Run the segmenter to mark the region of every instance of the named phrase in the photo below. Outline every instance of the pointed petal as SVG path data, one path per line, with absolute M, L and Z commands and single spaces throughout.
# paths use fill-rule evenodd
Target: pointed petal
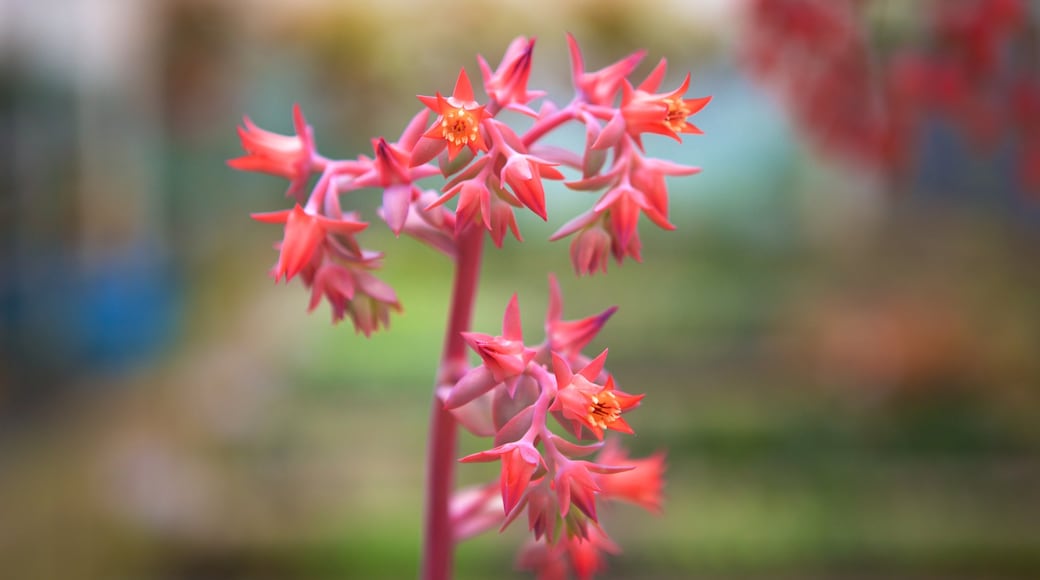
M 665 75 L 667 67 L 667 62 L 665 58 L 662 58 L 645 80 L 636 89 L 650 93 L 656 92 Z
M 608 349 L 604 349 L 600 354 L 587 365 L 578 373 L 590 381 L 595 381 L 602 371 L 603 369 L 608 352 Z
M 547 321 L 550 322 L 562 319 L 562 293 L 556 276 L 551 272 L 549 275 L 549 301 L 547 311 Z
M 558 389 L 562 389 L 571 384 L 573 380 L 573 374 L 567 362 L 561 357 L 554 352 L 552 353 L 553 371 L 556 378 Z
M 250 216 L 254 220 L 265 223 L 279 224 L 283 224 L 287 222 L 289 216 L 292 212 L 292 210 L 280 210 L 282 211 L 269 212 L 251 213 Z
M 518 303 L 518 295 L 514 293 L 507 306 L 503 321 L 503 336 L 509 340 L 522 341 L 522 336 L 521 321 Z
M 465 68 L 462 68 L 453 91 L 453 97 L 463 102 L 471 102 L 475 100 L 472 86 L 468 76 L 466 73 Z

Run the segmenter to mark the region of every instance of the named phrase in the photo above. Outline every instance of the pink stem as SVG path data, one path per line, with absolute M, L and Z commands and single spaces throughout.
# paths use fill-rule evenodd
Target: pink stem
M 539 120 L 523 135 L 522 140 L 525 146 L 530 146 L 547 133 L 562 124 L 576 117 L 575 109 L 571 106 L 565 108 Z
M 455 538 L 449 511 L 456 461 L 457 426 L 453 415 L 445 409 L 436 391 L 432 402 L 430 433 L 427 452 L 426 497 L 423 552 L 421 576 L 424 580 L 446 580 L 451 577 Z M 469 330 L 478 286 L 485 231 L 477 225 L 470 225 L 457 236 L 457 257 L 453 290 L 444 347 L 435 388 L 456 383 L 468 367 L 466 345 L 461 333 Z

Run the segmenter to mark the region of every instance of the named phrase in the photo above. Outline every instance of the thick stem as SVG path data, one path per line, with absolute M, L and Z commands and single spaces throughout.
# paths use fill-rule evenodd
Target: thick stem
M 446 580 L 451 577 L 455 542 L 449 508 L 453 488 L 456 457 L 457 426 L 453 416 L 444 407 L 436 391 L 441 385 L 450 385 L 458 381 L 468 368 L 466 345 L 461 334 L 470 329 L 479 278 L 485 230 L 473 223 L 457 237 L 457 256 L 453 289 L 444 346 L 433 397 L 427 455 L 425 516 L 421 576 L 424 580 Z

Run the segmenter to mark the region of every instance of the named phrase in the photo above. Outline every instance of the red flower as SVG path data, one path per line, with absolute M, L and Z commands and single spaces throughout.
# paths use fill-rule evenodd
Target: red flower
M 290 280 L 312 260 L 316 249 L 324 243 L 327 235 L 331 233 L 349 236 L 365 229 L 368 224 L 347 219 L 336 220 L 306 212 L 297 203 L 292 210 L 285 210 L 276 212 L 251 214 L 254 219 L 267 223 L 285 223 L 285 233 L 281 244 L 279 259 L 273 271 L 276 281 L 283 277 L 286 281 Z
M 560 411 L 564 419 L 571 421 L 575 431 L 581 426 L 587 427 L 598 439 L 603 440 L 604 430 L 609 429 L 630 434 L 634 432 L 622 416 L 624 412 L 637 406 L 644 395 L 632 395 L 616 390 L 612 376 L 608 377 L 604 386 L 594 383 L 603 368 L 607 351 L 603 352 L 576 374 L 572 374 L 567 362 L 557 354 L 553 353 L 553 371 L 556 377 L 558 388 L 556 398 L 551 407 L 552 411 Z
M 419 95 L 418 99 L 440 116 L 433 125 L 423 136 L 426 140 L 421 140 L 412 154 L 411 165 L 416 166 L 431 160 L 447 146 L 449 160 L 453 160 L 462 148 L 467 147 L 474 153 L 487 150 L 481 131 L 480 123 L 490 116 L 484 107 L 476 103 L 471 83 L 464 69 L 462 69 L 456 83 L 452 97 L 444 98 L 438 91 L 434 97 Z
M 293 106 L 293 116 L 296 135 L 288 136 L 275 133 L 258 128 L 247 116 L 243 120 L 244 126 L 238 128 L 239 137 L 247 155 L 229 160 L 228 165 L 238 170 L 262 172 L 286 178 L 292 181 L 286 195 L 296 196 L 299 200 L 313 169 L 312 163 L 316 154 L 311 128 L 307 123 L 298 104 Z

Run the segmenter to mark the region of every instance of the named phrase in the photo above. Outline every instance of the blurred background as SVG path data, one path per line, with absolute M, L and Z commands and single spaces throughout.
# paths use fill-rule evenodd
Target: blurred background
M 371 136 L 395 137 L 420 105 L 413 95 L 449 91 L 461 65 L 475 76 L 477 52 L 495 64 L 514 35 L 538 37 L 531 84 L 562 104 L 571 98 L 564 32 L 576 34 L 591 70 L 647 47 L 637 80 L 666 55 L 671 88 L 692 70 L 691 96 L 715 96 L 695 121 L 706 133 L 683 143 L 647 138 L 650 154 L 704 167 L 704 174 L 671 182 L 674 233 L 643 223 L 644 263 L 627 263 L 595 278 L 573 278 L 566 242 L 545 242 L 550 232 L 592 203 L 587 194 L 549 189 L 549 224 L 523 217 L 524 242 L 488 252 L 476 328 L 495 332 L 509 294 L 518 291 L 529 338 L 539 341 L 549 270 L 561 276 L 569 319 L 621 306 L 592 349 L 611 347 L 610 367 L 626 390 L 649 395 L 631 419 L 637 456 L 667 448 L 669 465 L 665 512 L 658 518 L 621 505 L 603 516 L 625 553 L 611 560 L 609 578 L 1034 578 L 1040 576 L 1040 143 L 1039 15 L 1035 3 L 998 0 L 696 0 L 510 0 L 491 5 L 473 0 L 296 1 L 246 0 L 3 0 L 0 11 L 0 468 L 0 575 L 6 578 L 413 578 L 418 562 L 424 432 L 450 283 L 449 267 L 435 252 L 374 225 L 365 245 L 386 251 L 385 276 L 405 305 L 389 331 L 364 340 L 348 324 L 330 325 L 326 305 L 306 315 L 307 294 L 298 282 L 275 286 L 267 275 L 280 229 L 251 221 L 247 213 L 285 208 L 283 181 L 229 170 L 224 161 L 241 154 L 234 127 L 246 113 L 262 127 L 289 134 L 292 103 L 302 104 L 325 156 L 347 158 L 369 152 Z M 520 526 L 463 544 L 457 557 L 459 578 L 505 578 L 524 530 Z M 467 464 L 460 480 L 477 482 L 492 472 Z M 579 146 L 581 130 L 561 132 L 561 143 Z M 463 439 L 464 452 L 486 448 L 486 441 Z

